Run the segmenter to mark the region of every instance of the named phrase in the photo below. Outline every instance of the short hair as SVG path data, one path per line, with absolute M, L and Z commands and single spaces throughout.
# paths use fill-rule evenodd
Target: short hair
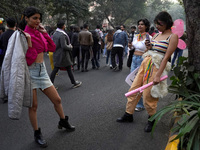
M 171 16 L 168 12 L 164 11 L 161 12 L 155 17 L 154 22 L 155 24 L 159 24 L 158 20 L 159 21 L 161 21 L 165 23 L 166 25 L 166 29 L 171 29 L 171 28 L 173 25 L 173 21 Z
M 152 31 L 156 30 L 155 29 L 153 26 L 149 29 Z
M 126 28 L 126 26 L 125 25 L 120 25 L 124 27 L 122 28 Z
M 65 25 L 65 21 L 63 20 L 61 20 L 57 22 L 57 28 L 61 28 L 60 29 Z
M 141 22 L 142 21 L 146 27 L 145 33 L 146 32 L 148 32 L 150 27 L 150 22 L 146 19 L 140 19 L 140 21 L 139 19 L 137 23 L 139 26 L 139 22 Z
M 16 25 L 16 20 L 14 18 L 10 17 L 6 19 L 7 26 L 11 28 L 14 28 Z
M 73 31 L 74 30 L 74 26 L 72 24 L 70 27 L 70 31 Z
M 84 24 L 83 27 L 84 29 L 88 28 L 88 24 Z
M 115 29 L 117 30 L 121 29 L 120 26 L 116 26 Z
M 3 30 L 1 31 L 5 32 L 5 27 L 4 26 L 0 26 L 0 30 Z
M 74 32 L 79 32 L 80 30 L 79 26 L 74 26 Z
M 99 29 L 100 29 L 100 25 L 97 25 L 96 28 Z
M 131 26 L 131 29 L 136 29 L 136 26 Z

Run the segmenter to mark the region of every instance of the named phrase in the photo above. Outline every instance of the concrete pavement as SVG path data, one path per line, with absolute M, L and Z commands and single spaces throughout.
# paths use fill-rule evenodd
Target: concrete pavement
M 126 58 L 124 61 L 124 67 L 122 72 L 114 72 L 105 66 L 105 58 L 101 58 L 101 66 L 99 70 L 93 70 L 89 69 L 89 72 L 82 72 L 75 70 L 74 75 L 76 80 L 79 80 L 83 82 L 81 87 L 73 89 L 66 72 L 64 71 L 60 71 L 58 76 L 56 76 L 55 85 L 59 87 L 58 91 L 61 97 L 64 110 L 66 115 L 70 117 L 69 122 L 77 127 L 75 132 L 68 133 L 64 130 L 59 130 L 57 126 L 59 119 L 55 112 L 52 104 L 46 96 L 40 91 L 38 91 L 38 122 L 43 134 L 49 145 L 47 149 L 52 150 L 163 150 L 166 146 L 169 134 L 169 120 L 170 116 L 166 115 L 158 124 L 152 137 L 150 133 L 145 133 L 144 128 L 147 122 L 148 115 L 147 115 L 146 111 L 138 112 L 134 113 L 134 122 L 121 124 L 116 122 L 117 118 L 123 115 L 125 109 L 126 99 L 124 95 L 128 90 L 129 86 L 124 81 L 130 70 L 126 66 Z M 41 149 L 34 143 L 32 128 L 29 121 L 27 108 L 23 109 L 22 115 L 20 120 L 9 120 L 8 115 L 7 104 L 0 103 L 0 150 L 18 150 Z M 158 110 L 169 103 L 174 99 L 174 95 L 168 94 L 165 98 L 161 99 L 158 104 Z M 45 61 L 49 75 L 51 71 L 48 56 L 45 55 Z

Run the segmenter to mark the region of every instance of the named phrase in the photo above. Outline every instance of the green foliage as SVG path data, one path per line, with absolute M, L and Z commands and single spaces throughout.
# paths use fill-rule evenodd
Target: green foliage
M 141 19 L 142 15 L 143 17 L 145 13 L 145 4 L 146 0 L 139 0 L 141 1 L 135 0 L 122 0 L 124 1 L 118 0 L 99 0 L 95 2 L 97 3 L 93 3 L 93 6 L 95 6 L 95 8 L 92 12 L 93 16 L 92 20 L 97 18 L 101 18 L 101 22 L 106 18 L 113 28 L 114 27 L 117 25 L 119 25 L 124 24 L 129 26 L 133 25 L 133 23 L 137 22 L 137 20 Z M 129 22 L 132 24 L 127 24 Z
M 181 150 L 184 146 L 188 150 L 195 149 L 193 150 L 199 149 L 200 129 L 200 81 L 199 83 L 200 75 L 197 71 L 196 73 L 194 66 L 193 66 L 188 63 L 188 59 L 184 57 L 181 57 L 178 66 L 174 68 L 174 75 L 169 79 L 173 81 L 169 87 L 169 92 L 176 94 L 179 98 L 182 98 L 182 100 L 177 100 L 159 111 L 149 119 L 152 120 L 156 120 L 153 128 L 153 132 L 158 121 L 162 118 L 164 114 L 173 114 L 176 112 L 176 116 L 173 117 L 178 118 L 179 118 L 179 120 L 174 126 L 171 131 L 172 131 L 172 134 L 177 134 L 177 136 L 171 141 L 178 139 L 180 139 L 180 144 Z

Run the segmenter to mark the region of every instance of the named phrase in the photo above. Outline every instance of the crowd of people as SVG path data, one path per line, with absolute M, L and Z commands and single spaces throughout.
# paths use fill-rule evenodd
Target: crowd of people
M 6 52 L 9 39 L 15 31 L 17 26 L 20 28 L 18 32 L 22 32 L 25 36 L 27 41 L 27 52 L 25 52 L 26 60 L 28 67 L 31 82 L 32 94 L 32 103 L 29 109 L 29 116 L 31 124 L 34 130 L 34 137 L 36 142 L 42 147 L 47 147 L 47 143 L 42 136 L 41 130 L 38 126 L 37 117 L 37 106 L 38 104 L 37 89 L 40 89 L 50 100 L 54 104 L 54 108 L 60 119 L 58 123 L 58 129 L 63 127 L 70 131 L 74 131 L 75 127 L 69 124 L 69 117 L 64 114 L 61 99 L 56 89 L 58 88 L 53 85 L 57 72 L 62 69 L 65 69 L 74 88 L 81 86 L 82 82 L 75 79 L 73 72 L 76 69 L 82 72 L 86 72 L 90 71 L 88 63 L 92 62 L 92 69 L 100 69 L 100 63 L 99 62 L 101 54 L 106 57 L 106 66 L 109 66 L 113 71 L 118 72 L 122 71 L 123 67 L 123 57 L 128 56 L 127 65 L 130 69 L 130 73 L 138 69 L 138 72 L 129 91 L 133 90 L 143 85 L 153 81 L 155 89 L 151 87 L 144 90 L 143 95 L 143 99 L 141 94 L 134 94 L 128 97 L 126 107 L 125 114 L 121 117 L 117 119 L 117 122 L 133 122 L 133 115 L 134 111 L 141 111 L 146 109 L 150 117 L 156 113 L 156 110 L 158 99 L 166 94 L 165 92 L 159 92 L 160 89 L 155 87 L 160 83 L 161 75 L 166 74 L 170 70 L 168 61 L 177 47 L 178 41 L 178 36 L 172 33 L 171 30 L 173 23 L 171 16 L 166 12 L 160 12 L 155 18 L 154 22 L 156 27 L 160 32 L 157 32 L 154 27 L 150 27 L 150 23 L 147 19 L 143 18 L 137 21 L 137 27 L 132 25 L 130 34 L 127 32 L 125 25 L 118 26 L 105 32 L 102 31 L 100 25 L 96 25 L 96 29 L 91 31 L 88 24 L 84 24 L 83 27 L 73 26 L 70 27 L 70 32 L 66 32 L 65 20 L 61 20 L 57 22 L 57 29 L 54 31 L 48 31 L 41 25 L 42 15 L 38 9 L 34 7 L 29 7 L 24 11 L 23 18 L 18 26 L 14 18 L 6 18 L 7 27 L 8 29 L 4 32 L 3 28 L 0 28 L 4 33 L 0 35 L 0 53 L 1 83 L 3 79 L 6 61 L 4 63 L 4 59 Z M 44 62 L 44 54 L 48 52 L 50 60 L 52 71 L 49 77 Z M 154 122 L 149 121 L 145 127 L 145 132 L 150 132 Z M 164 85 L 160 88 L 166 91 L 167 87 Z

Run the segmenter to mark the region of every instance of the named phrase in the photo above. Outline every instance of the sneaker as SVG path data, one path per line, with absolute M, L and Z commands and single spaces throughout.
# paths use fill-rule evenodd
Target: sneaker
M 145 108 L 143 107 L 137 107 L 136 106 L 135 111 L 138 112 L 145 110 Z
M 71 88 L 76 88 L 80 86 L 81 86 L 82 82 L 80 81 L 76 81 L 73 87 Z

